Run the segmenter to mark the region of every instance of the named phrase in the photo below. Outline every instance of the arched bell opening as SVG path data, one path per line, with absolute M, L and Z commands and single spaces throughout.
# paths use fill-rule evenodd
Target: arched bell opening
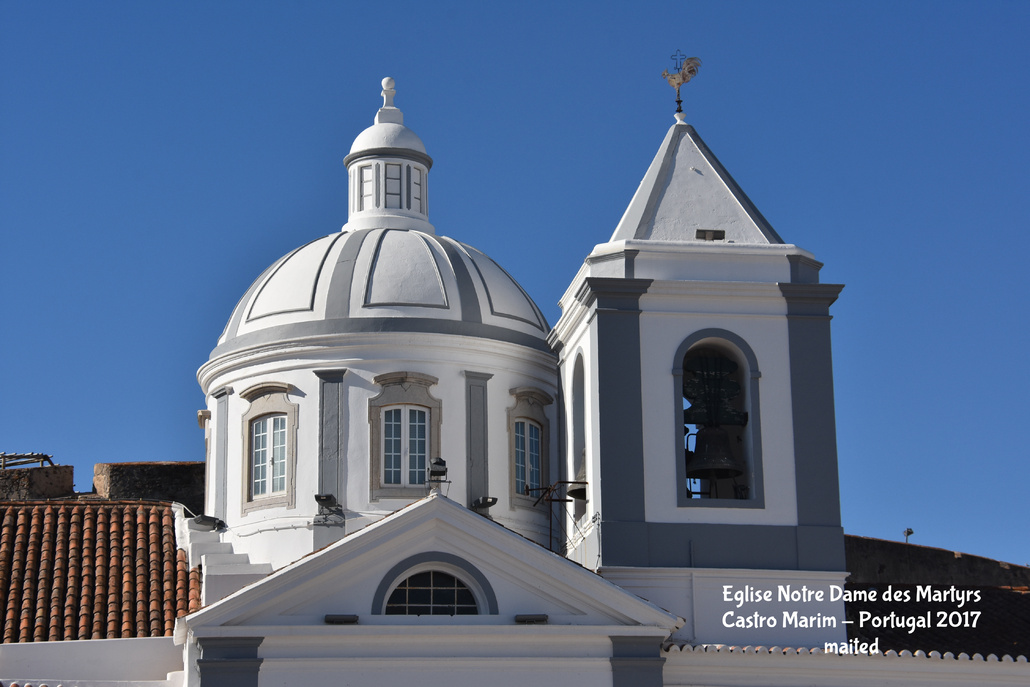
M 747 424 L 746 396 L 741 377 L 741 366 L 724 351 L 712 346 L 697 346 L 684 356 L 682 382 L 685 449 L 686 490 L 688 498 L 726 498 L 747 499 L 749 495 L 743 431 Z
M 721 504 L 759 506 L 762 502 L 759 439 L 757 416 L 757 384 L 759 375 L 753 353 L 739 336 L 719 330 L 708 330 L 689 337 L 678 350 L 674 372 L 677 406 L 681 424 L 677 429 L 678 444 L 681 448 L 677 469 L 680 505 L 698 505 L 707 501 L 717 501 Z

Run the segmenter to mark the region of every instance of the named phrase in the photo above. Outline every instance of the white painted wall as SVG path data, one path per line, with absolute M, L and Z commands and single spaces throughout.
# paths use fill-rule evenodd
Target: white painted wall
M 370 428 L 367 403 L 382 390 L 373 380 L 377 375 L 389 372 L 408 371 L 432 375 L 440 381 L 428 391 L 442 402 L 441 455 L 447 462 L 449 483 L 442 491 L 455 501 L 466 504 L 466 370 L 494 375 L 488 382 L 488 471 L 491 494 L 499 499 L 489 516 L 506 526 L 546 546 L 548 533 L 547 507 L 534 509 L 511 506 L 507 410 L 516 404 L 510 389 L 528 386 L 538 388 L 557 400 L 544 409 L 550 423 L 550 482 L 558 478 L 558 412 L 556 373 L 552 356 L 504 342 L 434 334 L 381 334 L 340 335 L 320 346 L 271 347 L 242 360 L 227 361 L 222 370 L 210 377 L 209 389 L 231 386 L 235 391 L 228 399 L 227 469 L 225 478 L 227 499 L 225 540 L 232 543 L 237 553 L 249 553 L 252 562 L 270 562 L 277 569 L 313 551 L 313 522 L 319 510 L 312 496 L 320 491 L 318 458 L 320 422 L 318 370 L 348 370 L 344 379 L 346 398 L 345 456 L 346 491 L 336 495 L 348 518 L 347 532 L 368 524 L 410 503 L 411 499 L 370 500 Z M 289 401 L 299 406 L 294 508 L 276 507 L 242 513 L 247 481 L 243 418 L 250 404 L 239 393 L 259 383 L 273 381 L 292 385 Z M 218 402 L 209 398 L 212 428 L 218 425 Z M 208 510 L 213 513 L 218 489 L 208 489 Z
M 641 301 L 641 377 L 644 394 L 645 513 L 648 521 L 780 525 L 797 525 L 797 508 L 793 448 L 789 356 L 787 332 L 786 306 L 777 289 L 756 285 L 742 291 L 731 285 L 727 293 L 692 293 L 688 285 L 664 284 L 657 295 L 646 294 Z M 684 487 L 677 480 L 677 461 L 683 460 L 683 449 L 676 444 L 676 425 L 682 422 L 680 392 L 676 389 L 672 373 L 678 348 L 694 332 L 715 327 L 737 334 L 750 345 L 757 359 L 760 373 L 761 437 L 765 508 L 678 507 L 677 492 Z
M 181 647 L 175 646 L 171 637 L 154 638 L 106 639 L 10 644 L 0 644 L 0 683 L 40 684 L 44 682 L 55 685 L 62 682 L 83 687 L 89 687 L 97 683 L 112 687 L 119 685 L 136 685 L 145 681 L 165 681 L 169 673 L 183 670 L 183 653 Z M 168 687 L 178 684 L 173 678 Z

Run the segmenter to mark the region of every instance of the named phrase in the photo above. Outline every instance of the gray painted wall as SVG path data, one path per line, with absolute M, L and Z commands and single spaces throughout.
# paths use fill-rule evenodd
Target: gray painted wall
M 466 385 L 466 410 L 467 482 L 468 488 L 467 501 L 469 505 L 480 497 L 489 496 L 488 454 L 487 449 L 488 412 L 487 395 L 487 381 L 494 375 L 490 374 L 465 371 Z

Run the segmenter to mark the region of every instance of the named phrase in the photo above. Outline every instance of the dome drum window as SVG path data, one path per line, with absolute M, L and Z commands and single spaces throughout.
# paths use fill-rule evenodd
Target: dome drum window
M 296 448 L 298 420 L 297 405 L 290 402 L 288 396 L 293 387 L 279 383 L 263 383 L 250 388 L 239 395 L 251 404 L 242 417 L 244 467 L 242 505 L 243 515 L 253 510 L 275 507 L 293 508 L 295 503 Z
M 553 398 L 541 390 L 530 387 L 520 387 L 509 390 L 515 401 L 515 405 L 507 410 L 508 422 L 510 469 L 510 497 L 512 507 L 533 507 L 543 489 L 551 483 L 548 449 L 549 445 L 549 420 L 544 408 L 554 402 Z
M 417 499 L 426 494 L 427 468 L 431 460 L 440 455 L 440 443 L 442 406 L 441 401 L 430 394 L 429 388 L 437 383 L 437 377 L 415 372 L 397 372 L 380 375 L 373 379 L 382 389 L 381 393 L 369 400 L 370 444 L 370 494 L 373 501 L 383 498 Z
M 427 462 L 429 409 L 418 406 L 402 405 L 383 408 L 382 429 L 383 485 L 397 485 L 416 486 L 425 484 Z

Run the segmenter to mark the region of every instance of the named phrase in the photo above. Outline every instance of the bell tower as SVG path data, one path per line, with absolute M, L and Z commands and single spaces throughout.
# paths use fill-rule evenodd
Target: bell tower
M 559 355 L 565 417 L 565 475 L 586 481 L 585 499 L 569 510 L 569 557 L 689 620 L 681 633 L 700 642 L 763 641 L 763 634 L 738 634 L 720 624 L 720 590 L 727 584 L 843 585 L 844 555 L 838 489 L 829 310 L 843 286 L 819 283 L 820 264 L 809 252 L 783 241 L 677 109 L 673 124 L 609 241 L 595 246 L 561 300 L 562 314 L 550 337 Z M 677 90 L 697 73 L 701 61 L 679 55 L 676 74 L 663 74 Z M 798 644 L 845 633 L 841 623 L 834 629 L 798 637 Z M 820 610 L 828 615 L 844 609 L 831 604 Z

